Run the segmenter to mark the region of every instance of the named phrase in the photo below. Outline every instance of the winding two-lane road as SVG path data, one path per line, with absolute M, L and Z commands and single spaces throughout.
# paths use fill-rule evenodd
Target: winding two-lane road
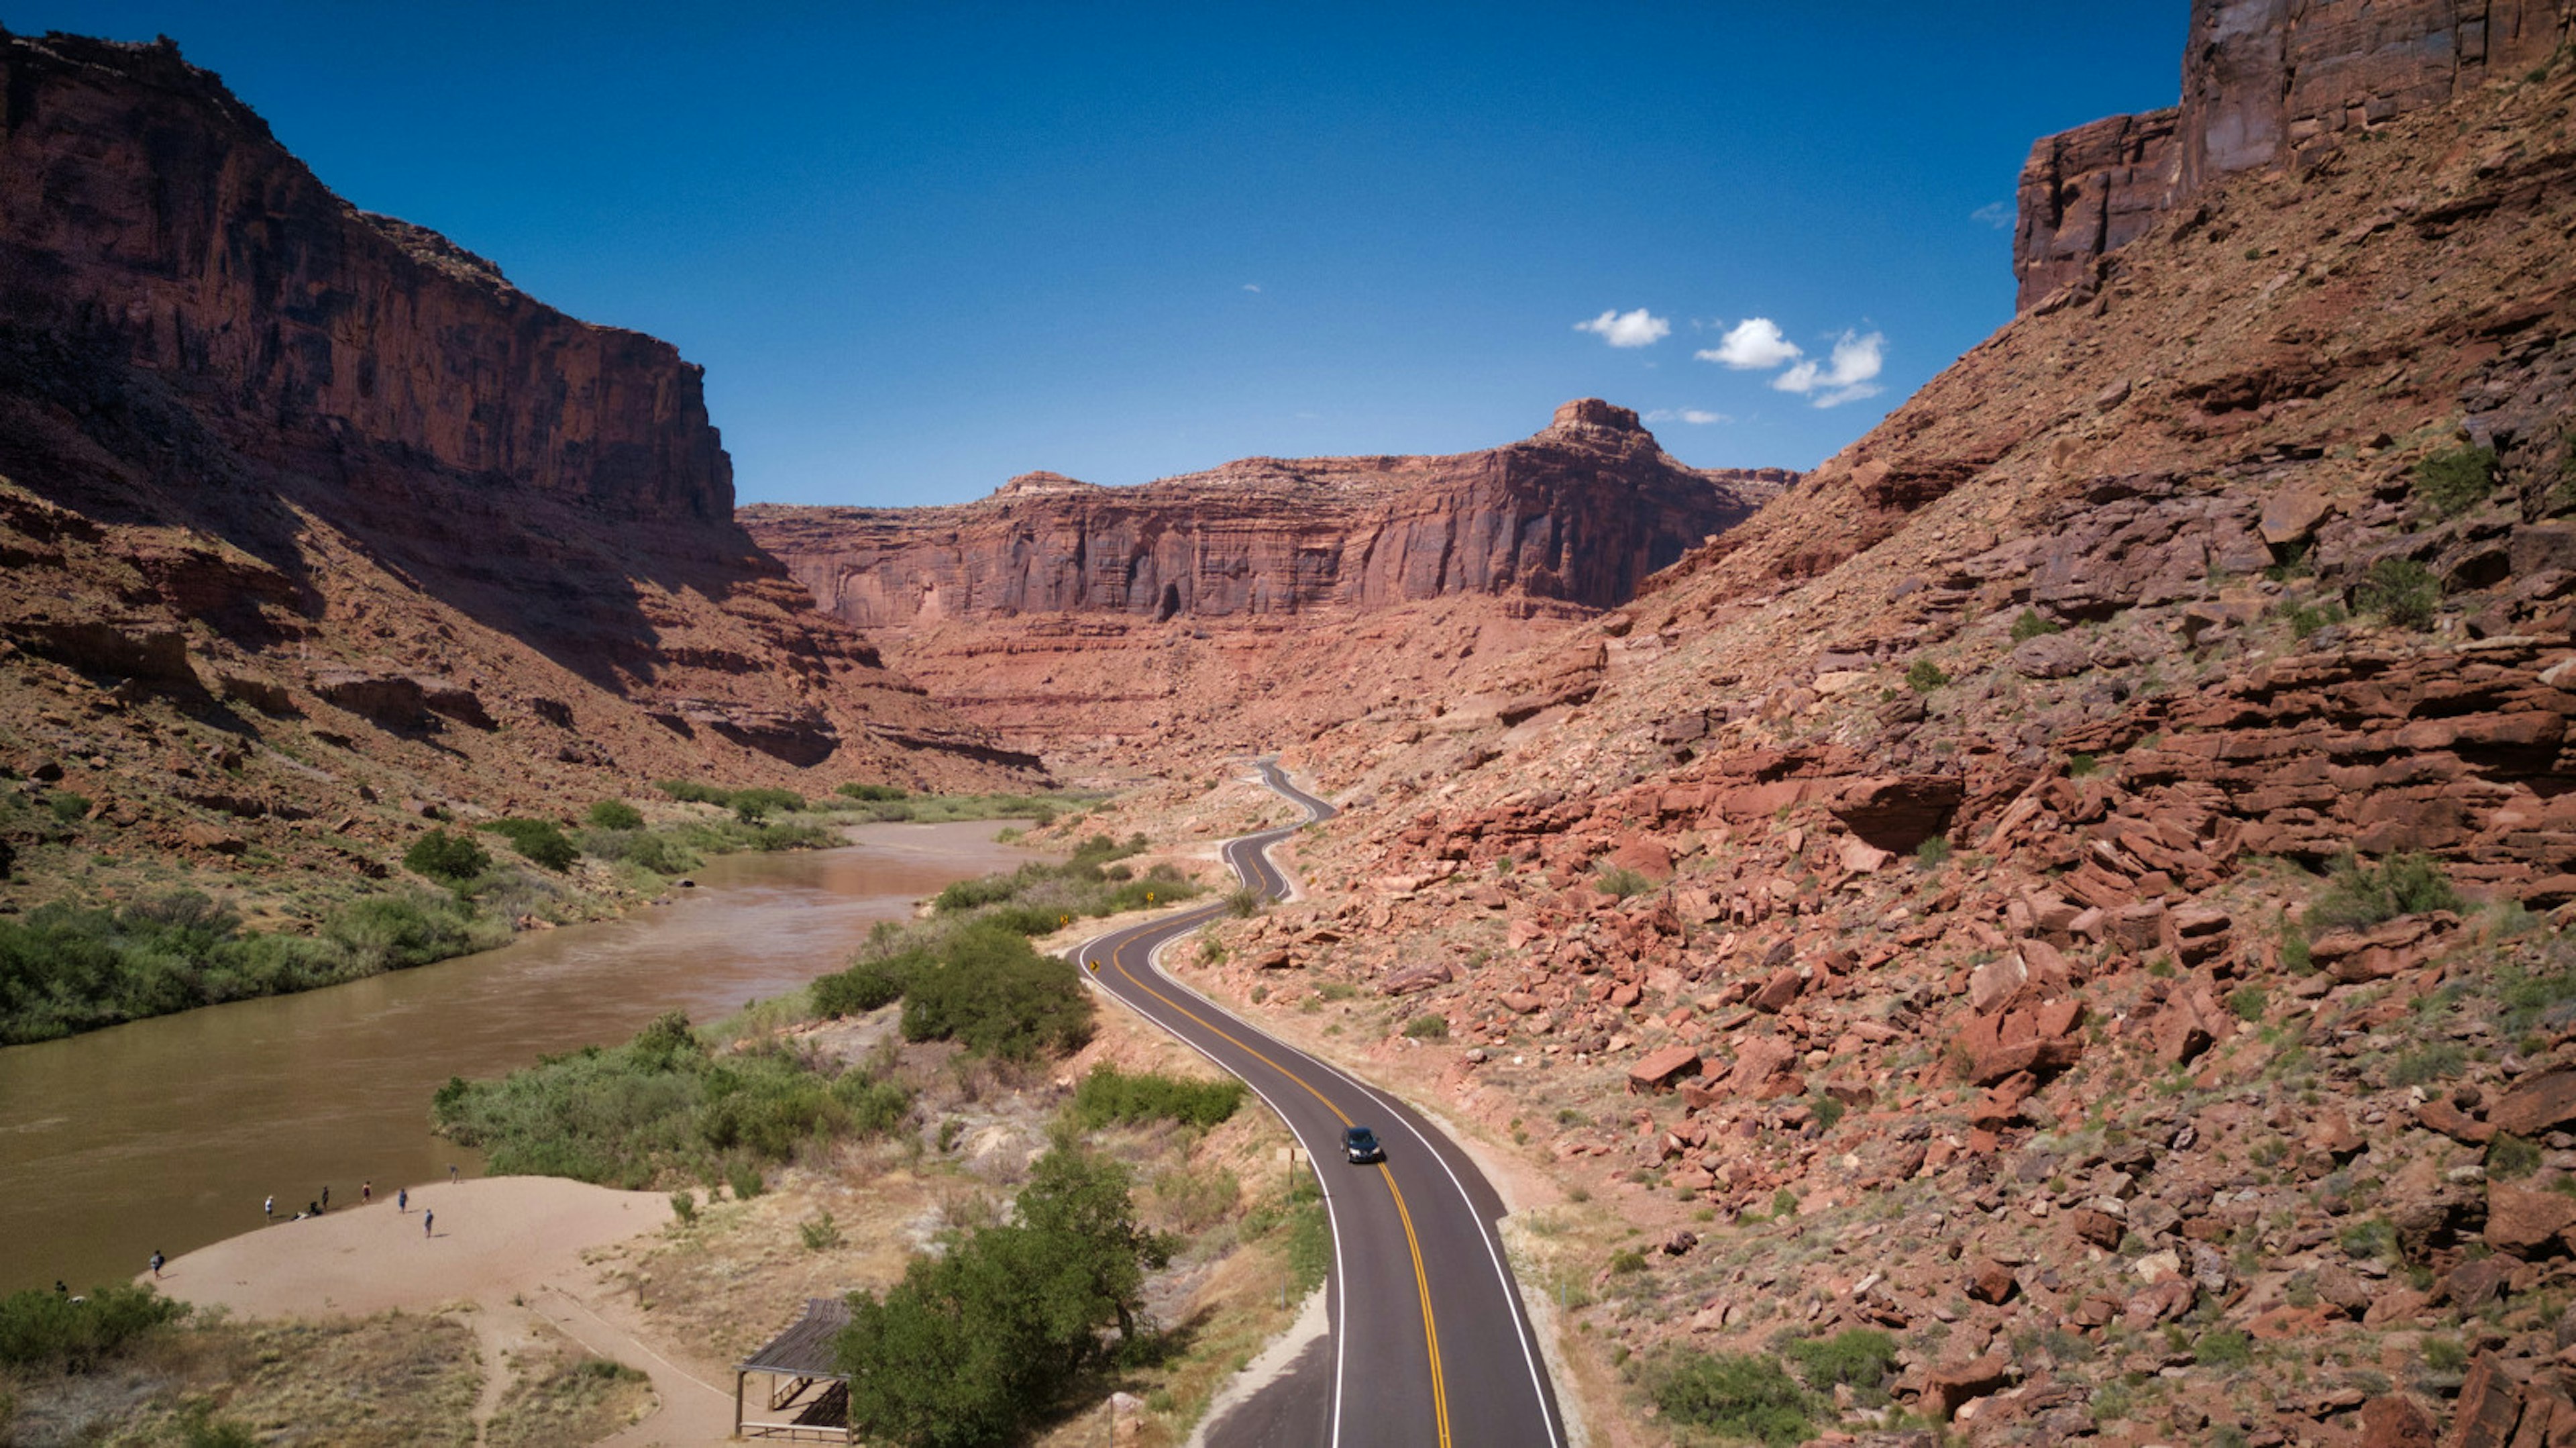
M 1328 1302 L 1332 1327 L 1331 1401 L 1318 1440 L 1326 1448 L 1434 1444 L 1447 1448 L 1563 1448 L 1555 1396 L 1493 1226 L 1505 1208 L 1469 1158 L 1438 1129 L 1393 1099 L 1239 1020 L 1163 976 L 1153 963 L 1157 948 L 1197 929 L 1227 908 L 1217 904 L 1088 941 L 1075 956 L 1098 985 L 1250 1084 L 1287 1122 L 1319 1170 L 1335 1243 Z M 1286 879 L 1266 855 L 1269 846 L 1295 832 L 1292 826 L 1227 841 L 1222 856 L 1245 884 L 1276 898 L 1286 894 Z M 1388 1151 L 1384 1165 L 1349 1166 L 1341 1149 L 1342 1130 L 1353 1124 L 1373 1127 Z M 1264 782 L 1321 821 L 1333 807 L 1296 789 L 1272 762 L 1260 761 Z

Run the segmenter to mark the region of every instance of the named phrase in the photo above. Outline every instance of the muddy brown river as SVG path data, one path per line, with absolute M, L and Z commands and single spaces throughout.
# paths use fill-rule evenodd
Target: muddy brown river
M 702 1022 L 834 970 L 876 921 L 906 917 L 915 901 L 955 880 L 1015 867 L 1033 856 L 991 838 L 1008 822 L 860 826 L 847 849 L 711 858 L 673 902 L 610 921 L 527 934 L 495 951 L 301 994 L 221 1005 L 46 1043 L 0 1049 L 0 1292 L 67 1281 L 77 1290 L 146 1270 L 153 1250 L 176 1254 L 262 1225 L 262 1200 L 274 1193 L 281 1221 L 330 1188 L 333 1205 L 357 1202 L 362 1181 L 387 1197 L 401 1186 L 479 1169 L 475 1155 L 437 1139 L 427 1126 L 430 1095 L 452 1075 L 495 1076 L 544 1054 L 619 1041 L 675 1006 Z

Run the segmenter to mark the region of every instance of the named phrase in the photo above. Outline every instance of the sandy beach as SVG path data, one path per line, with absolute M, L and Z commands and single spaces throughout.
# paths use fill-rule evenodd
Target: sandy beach
M 391 1189 L 366 1206 L 346 1206 L 314 1219 L 280 1222 L 172 1259 L 164 1266 L 157 1288 L 176 1299 L 262 1318 L 363 1316 L 395 1309 L 426 1312 L 467 1306 L 489 1372 L 543 1320 L 594 1353 L 649 1373 L 662 1409 L 605 1442 L 621 1448 L 721 1443 L 731 1430 L 730 1368 L 689 1359 L 680 1345 L 657 1342 L 632 1306 L 605 1289 L 584 1254 L 662 1226 L 673 1218 L 668 1198 L 658 1193 L 618 1191 L 557 1178 L 499 1177 L 413 1187 L 408 1210 L 398 1209 Z M 499 1397 L 501 1375 L 494 1373 L 484 1409 Z

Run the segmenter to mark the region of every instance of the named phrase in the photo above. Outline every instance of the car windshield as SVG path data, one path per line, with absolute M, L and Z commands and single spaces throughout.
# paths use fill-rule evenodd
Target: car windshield
M 1374 1145 L 1375 1141 L 1373 1133 L 1369 1128 L 1353 1128 L 1347 1132 L 1347 1140 L 1352 1146 L 1365 1147 Z

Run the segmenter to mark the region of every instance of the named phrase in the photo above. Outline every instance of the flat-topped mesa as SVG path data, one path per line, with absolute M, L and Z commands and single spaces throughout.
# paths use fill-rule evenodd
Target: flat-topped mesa
M 1364 609 L 1452 595 L 1516 595 L 1597 610 L 1625 603 L 1648 574 L 1741 519 L 1796 479 L 1787 470 L 1700 471 L 1671 460 L 1631 410 L 1586 398 L 1560 407 L 1548 429 L 1525 441 L 1466 455 L 1240 460 L 1206 472 L 1114 489 L 1045 473 L 1025 474 L 973 504 L 907 509 L 756 507 L 741 510 L 742 523 L 833 613 L 865 628 L 898 630 L 947 620 L 1035 613 L 1101 613 L 1157 619 L 1293 614 L 1328 607 Z
M 2544 64 L 2576 35 L 2576 0 L 2223 0 L 2193 0 L 2179 107 L 2098 121 L 2037 141 L 2021 176 L 2014 254 L 2018 307 L 2027 310 L 2068 284 L 2086 280 L 2098 258 L 2125 245 L 2219 177 L 2288 161 L 2338 144 L 2343 136 Z
M 352 490 L 405 485 L 426 462 L 471 480 L 500 480 L 611 515 L 723 527 L 733 505 L 730 464 L 704 408 L 700 371 L 663 340 L 575 320 L 509 286 L 495 266 L 423 227 L 358 211 L 320 182 L 214 74 L 187 64 L 169 41 L 144 46 L 53 33 L 40 39 L 0 33 L 0 329 L 58 351 L 47 370 L 127 368 L 189 383 L 190 403 L 237 451 Z

